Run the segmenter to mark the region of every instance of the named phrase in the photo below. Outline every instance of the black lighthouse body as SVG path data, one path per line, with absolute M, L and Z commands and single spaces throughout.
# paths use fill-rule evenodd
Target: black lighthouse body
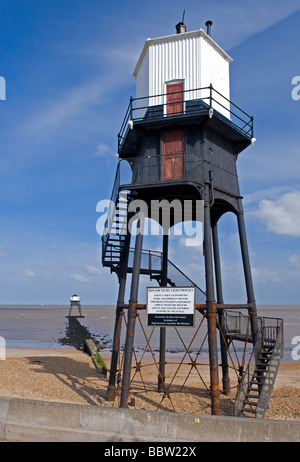
M 122 374 L 121 407 L 126 407 L 128 402 L 131 365 L 138 300 L 139 278 L 141 274 L 148 274 L 159 282 L 160 286 L 165 287 L 169 284 L 167 264 L 168 256 L 168 234 L 162 213 L 154 215 L 151 205 L 153 201 L 177 201 L 183 206 L 176 211 L 170 206 L 169 227 L 186 219 L 184 207 L 189 204 L 192 219 L 197 220 L 197 201 L 203 201 L 203 247 L 205 270 L 205 287 L 196 303 L 196 308 L 202 312 L 207 319 L 209 354 L 211 406 L 213 414 L 220 414 L 217 330 L 223 331 L 223 314 L 233 306 L 223 301 L 221 270 L 218 242 L 218 222 L 221 216 L 228 212 L 236 214 L 247 299 L 234 307 L 246 310 L 249 315 L 253 345 L 258 341 L 260 334 L 249 259 L 242 203 L 237 173 L 236 162 L 239 154 L 254 142 L 253 131 L 253 118 L 230 101 L 229 67 L 232 59 L 211 37 L 211 24 L 208 20 L 206 33 L 203 29 L 187 33 L 185 27 L 176 27 L 176 34 L 146 41 L 134 72 L 136 80 L 136 97 L 131 99 L 118 138 L 118 148 L 119 162 L 112 197 L 115 206 L 109 210 L 106 231 L 102 239 L 102 263 L 118 274 L 119 288 L 108 394 L 108 399 L 112 399 L 115 386 L 120 345 L 121 313 L 126 308 L 128 312 L 126 340 Z M 164 230 L 161 258 L 159 268 L 143 262 L 143 234 L 139 233 L 135 238 L 134 259 L 129 264 L 130 235 L 127 226 L 132 214 L 129 203 L 140 199 L 147 205 L 147 216 L 157 220 Z M 164 391 L 166 339 L 166 327 L 161 327 L 158 390 Z M 223 392 L 228 394 L 230 386 L 225 342 L 226 334 L 224 330 L 220 339 L 223 379 Z M 128 272 L 132 273 L 129 305 L 124 302 L 126 281 Z

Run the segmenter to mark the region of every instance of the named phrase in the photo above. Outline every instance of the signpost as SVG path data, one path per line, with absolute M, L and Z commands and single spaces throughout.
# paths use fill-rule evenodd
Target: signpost
M 195 287 L 164 287 L 154 288 L 147 288 L 147 326 L 180 327 L 194 327 L 195 295 Z

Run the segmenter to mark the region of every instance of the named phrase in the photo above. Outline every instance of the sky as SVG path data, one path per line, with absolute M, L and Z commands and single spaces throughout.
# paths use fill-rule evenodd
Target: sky
M 30 0 L 0 0 L 0 201 L 0 304 L 68 304 L 72 293 L 80 294 L 83 304 L 115 304 L 117 297 L 117 277 L 101 266 L 101 239 L 96 230 L 98 201 L 110 198 L 117 162 L 117 137 L 130 97 L 135 95 L 135 81 L 132 73 L 146 39 L 173 34 L 184 10 L 187 30 L 205 29 L 205 21 L 213 20 L 212 37 L 233 59 L 231 66 L 231 99 L 253 117 L 256 143 L 240 155 L 237 164 L 241 194 L 244 198 L 245 219 L 256 300 L 258 304 L 299 304 L 300 258 L 300 158 L 299 137 L 300 115 L 300 85 L 298 92 L 300 27 L 300 0 L 253 0 L 249 1 L 213 0 L 209 2 L 189 0 L 113 1 L 46 0 L 42 2 Z M 246 303 L 235 215 L 227 214 L 219 221 L 220 245 L 225 303 Z M 203 286 L 204 278 L 203 258 L 200 250 L 184 245 L 185 240 L 170 238 L 170 259 L 198 284 Z M 159 241 L 149 242 L 144 245 L 159 248 Z M 3 95 L 3 80 L 6 84 L 4 100 Z

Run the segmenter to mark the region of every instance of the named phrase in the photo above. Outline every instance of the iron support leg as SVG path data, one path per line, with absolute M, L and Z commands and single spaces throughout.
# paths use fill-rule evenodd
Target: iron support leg
M 216 307 L 214 296 L 213 263 L 212 258 L 211 231 L 209 196 L 209 190 L 206 184 L 204 207 L 204 249 L 205 265 L 206 287 L 206 294 L 208 333 L 209 354 L 210 368 L 211 403 L 212 413 L 214 415 L 221 415 L 219 394 L 220 395 L 219 387 L 218 366 L 217 339 L 216 334 L 216 316 L 217 318 Z
M 252 278 L 250 263 L 247 241 L 246 234 L 243 209 L 242 202 L 242 198 L 240 197 L 237 199 L 238 203 L 238 210 L 237 217 L 239 233 L 241 251 L 244 271 L 245 282 L 247 294 L 248 302 L 252 306 L 249 310 L 250 319 L 252 336 L 254 343 L 256 342 L 258 334 L 258 330 L 257 313 Z
M 140 270 L 142 252 L 143 234 L 139 233 L 136 237 L 135 249 L 133 266 L 130 297 L 128 312 L 128 318 L 125 347 L 123 373 L 120 406 L 122 408 L 127 408 L 130 385 L 130 380 L 134 339 L 136 316 L 137 313 L 136 306 L 138 299 L 138 294 Z
M 227 348 L 226 339 L 226 332 L 222 310 L 218 310 L 218 315 L 220 334 L 221 357 L 222 359 L 222 371 L 223 395 L 229 395 L 230 391 L 230 382 L 228 364 Z M 217 303 L 222 305 L 224 302 L 223 298 L 222 283 L 221 273 L 220 256 L 219 250 L 218 231 L 217 224 L 214 224 L 212 228 L 213 247 L 214 255 L 215 277 L 216 281 Z
M 120 342 L 122 322 L 122 317 L 123 311 L 120 305 L 125 303 L 124 302 L 126 285 L 130 242 L 131 235 L 128 233 L 125 239 L 123 255 L 123 259 L 119 273 L 119 290 L 116 311 L 114 332 L 112 353 L 110 370 L 109 383 L 107 391 L 107 400 L 111 401 L 114 399 L 116 387 L 116 381 L 118 365 L 119 354 L 120 348 Z
M 159 366 L 158 387 L 158 392 L 163 392 L 165 389 L 165 375 L 166 353 L 166 327 L 160 327 L 160 347 Z M 167 284 L 168 254 L 168 235 L 163 234 L 163 246 L 162 265 L 162 269 L 161 286 L 166 288 Z

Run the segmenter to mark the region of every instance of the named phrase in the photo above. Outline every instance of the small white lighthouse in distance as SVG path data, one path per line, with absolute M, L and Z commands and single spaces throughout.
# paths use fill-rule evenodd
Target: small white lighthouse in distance
M 70 304 L 69 317 L 71 314 L 73 306 L 74 307 L 76 307 L 78 309 L 80 317 L 83 317 L 82 314 L 80 301 L 80 297 L 76 294 L 73 294 L 70 299 Z

